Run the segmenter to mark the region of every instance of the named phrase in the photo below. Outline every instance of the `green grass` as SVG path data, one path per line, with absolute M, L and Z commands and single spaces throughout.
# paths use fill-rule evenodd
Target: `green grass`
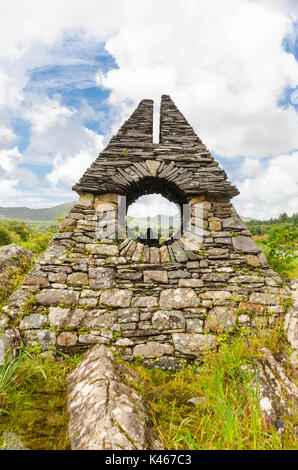
M 293 418 L 285 417 L 286 431 L 282 437 L 263 417 L 258 402 L 257 390 L 253 387 L 254 361 L 262 357 L 260 349 L 265 346 L 278 355 L 284 354 L 285 336 L 280 326 L 272 330 L 261 330 L 254 335 L 244 330 L 240 331 L 240 336 L 234 337 L 221 345 L 218 351 L 208 351 L 191 365 L 187 365 L 177 372 L 170 372 L 159 369 L 148 370 L 138 363 L 128 364 L 137 371 L 142 380 L 130 383 L 144 398 L 148 408 L 149 424 L 162 441 L 166 449 L 179 450 L 218 450 L 225 449 L 248 450 L 297 449 Z M 69 450 L 69 441 L 67 433 L 68 417 L 66 403 L 66 377 L 81 360 L 81 353 L 72 357 L 61 355 L 59 359 L 54 360 L 50 357 L 42 358 L 38 348 L 22 348 L 18 359 L 12 363 L 12 369 L 8 370 L 8 361 L 4 367 L 8 372 L 4 378 L 2 389 L 0 384 L 0 448 L 4 446 L 3 431 L 14 433 L 23 441 L 24 447 L 35 450 Z M 195 396 L 199 403 L 195 406 L 187 401 Z M 291 365 L 288 365 L 288 375 L 292 373 Z
M 140 365 L 134 366 L 141 378 L 140 382 L 134 381 L 134 388 L 148 401 L 151 423 L 166 449 L 189 450 L 224 450 L 254 450 L 289 449 L 297 448 L 292 419 L 286 416 L 286 431 L 282 438 L 272 426 L 265 422 L 259 407 L 257 390 L 253 387 L 254 359 L 261 357 L 260 347 L 270 347 L 276 352 L 280 352 L 283 341 L 283 334 L 279 329 L 270 334 L 264 332 L 253 336 L 233 338 L 231 342 L 222 345 L 218 352 L 208 352 L 196 363 L 187 366 L 175 373 L 156 369 L 148 370 Z M 195 406 L 187 401 L 196 396 L 200 402 Z
M 21 350 L 19 357 L 14 364 L 13 376 L 7 382 L 5 387 L 1 389 L 1 380 L 0 384 L 0 448 L 4 446 L 3 432 L 11 432 L 17 434 L 22 441 L 25 447 L 34 450 L 64 450 L 69 449 L 69 443 L 67 431 L 68 419 L 66 404 L 66 380 L 68 373 L 80 362 L 81 354 L 66 358 L 61 356 L 61 360 L 54 360 L 49 357 L 42 360 L 38 348 L 30 349 L 26 348 Z M 0 375 L 5 371 L 0 369 Z

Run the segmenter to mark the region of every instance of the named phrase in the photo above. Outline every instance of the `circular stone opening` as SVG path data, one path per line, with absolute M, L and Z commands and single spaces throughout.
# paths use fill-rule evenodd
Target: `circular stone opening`
M 180 190 L 173 184 L 164 179 L 154 178 L 145 178 L 131 186 L 126 195 L 126 205 L 127 209 L 126 223 L 127 233 L 131 238 L 138 239 L 143 243 L 152 246 L 160 246 L 165 243 L 173 242 L 173 238 L 178 238 L 183 229 L 183 204 L 187 204 L 187 201 Z

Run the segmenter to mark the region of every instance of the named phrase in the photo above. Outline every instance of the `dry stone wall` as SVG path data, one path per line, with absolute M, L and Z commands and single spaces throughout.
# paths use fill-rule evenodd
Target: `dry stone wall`
M 290 293 L 290 288 L 282 284 L 282 280 L 269 268 L 265 257 L 252 239 L 244 223 L 238 216 L 230 203 L 213 199 L 195 198 L 188 200 L 192 207 L 199 206 L 202 214 L 201 225 L 205 226 L 202 244 L 182 238 L 162 247 L 150 247 L 130 238 L 96 240 L 96 225 L 108 215 L 109 209 L 116 210 L 115 194 L 105 195 L 103 204 L 90 193 L 80 199 L 60 226 L 60 230 L 24 280 L 24 284 L 12 297 L 5 314 L 17 323 L 26 344 L 39 345 L 45 350 L 57 348 L 67 352 L 97 344 L 111 345 L 125 359 L 130 360 L 139 355 L 147 365 L 176 369 L 182 359 L 193 359 L 207 349 L 216 348 L 221 334 L 236 331 L 241 325 L 250 328 L 268 327 L 283 319 L 284 307 Z M 98 211 L 99 207 L 106 210 Z

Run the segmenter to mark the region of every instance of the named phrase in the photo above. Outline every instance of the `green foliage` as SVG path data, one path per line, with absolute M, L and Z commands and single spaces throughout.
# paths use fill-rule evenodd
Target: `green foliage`
M 258 220 L 254 219 L 246 222 L 247 228 L 251 231 L 252 235 L 263 235 L 268 233 L 273 226 L 282 224 L 289 223 L 297 227 L 298 225 L 298 212 L 289 217 L 286 213 L 282 213 L 278 218 L 272 218 L 268 220 Z
M 4 227 L 0 225 L 0 246 L 3 246 L 9 244 L 13 242 L 12 238 L 8 230 Z
M 286 223 L 272 227 L 268 234 L 268 238 L 263 242 L 264 250 L 270 266 L 275 270 L 281 274 L 286 274 L 287 271 L 294 267 L 297 258 L 298 242 L 298 227 L 292 224 Z
M 20 363 L 22 359 L 22 354 L 21 354 L 15 359 L 11 359 L 11 357 L 6 353 L 4 357 L 0 357 L 0 359 L 3 363 L 0 367 L 0 396 L 4 391 L 16 378 L 16 370 Z
M 243 333 L 222 344 L 218 351 L 208 351 L 194 363 L 183 367 L 175 373 L 158 369 L 147 370 L 139 364 L 133 366 L 140 376 L 141 380 L 130 383 L 150 404 L 152 426 L 167 449 L 178 450 L 245 450 L 294 449 L 297 445 L 291 417 L 285 417 L 286 429 L 284 435 L 280 436 L 273 426 L 264 420 L 259 404 L 258 389 L 254 385 L 254 360 L 262 357 L 261 348 L 266 346 L 276 353 L 280 353 L 284 345 L 279 328 L 274 331 L 263 331 L 253 335 L 244 331 Z M 190 398 L 195 398 L 197 402 L 195 406 L 189 403 Z
M 1 226 L 6 227 L 8 231 L 13 233 L 14 234 L 13 238 L 16 238 L 15 242 L 21 241 L 25 241 L 29 238 L 32 231 L 31 227 L 27 224 L 25 222 L 13 220 L 8 220 L 6 221 L 2 221 L 0 224 Z
M 47 248 L 49 243 L 52 238 L 55 231 L 56 227 L 52 228 L 49 228 L 45 231 L 41 231 L 36 227 L 34 227 L 31 232 L 29 240 L 20 243 L 23 247 L 29 250 L 38 255 L 39 255 Z
M 46 249 L 58 225 L 51 227 L 47 226 L 45 230 L 40 230 L 36 225 L 32 226 L 32 227 L 24 222 L 12 220 L 5 221 L 0 221 L 0 247 L 12 243 L 16 243 L 21 245 L 25 248 L 39 255 Z
M 59 352 L 60 357 L 55 360 L 50 354 L 47 358 L 42 358 L 39 347 L 31 348 L 21 350 L 18 358 L 8 371 L 10 375 L 6 382 L 5 388 L 0 389 L 0 448 L 5 444 L 1 440 L 4 431 L 16 433 L 23 442 L 25 447 L 34 450 L 62 450 L 69 449 L 69 443 L 67 431 L 68 417 L 66 402 L 66 384 L 67 376 L 81 360 L 81 353 L 69 358 Z

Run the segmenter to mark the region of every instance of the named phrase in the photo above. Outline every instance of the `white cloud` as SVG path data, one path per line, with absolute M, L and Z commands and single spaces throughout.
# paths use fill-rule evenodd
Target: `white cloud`
M 93 111 L 86 105 L 80 112 L 61 103 L 60 97 L 47 98 L 47 84 L 39 90 L 25 91 L 31 71 L 36 67 L 84 61 L 84 56 L 70 46 L 65 54 L 62 46 L 64 38 L 82 34 L 82 48 L 87 50 L 86 45 L 106 40 L 106 48 L 114 57 L 119 68 L 110 70 L 105 76 L 100 71 L 96 76 L 97 83 L 111 91 L 108 115 L 114 132 L 141 98 L 152 98 L 159 102 L 161 93 L 169 93 L 208 147 L 219 155 L 232 159 L 241 154 L 246 158 L 238 173 L 238 183 L 242 198 L 238 204 L 247 212 L 253 212 L 254 207 L 261 211 L 261 199 L 271 197 L 273 202 L 264 204 L 264 211 L 269 214 L 284 204 L 291 211 L 295 203 L 292 177 L 293 165 L 290 151 L 298 148 L 297 111 L 292 105 L 282 108 L 277 105 L 286 87 L 297 86 L 298 66 L 293 54 L 286 52 L 283 47 L 285 36 L 293 45 L 296 34 L 293 29 L 293 20 L 297 15 L 297 2 L 292 0 L 186 0 L 153 0 L 149 2 L 137 0 L 53 0 L 45 7 L 44 2 L 11 0 L 1 5 L 0 29 L 0 100 L 12 114 L 27 119 L 32 125 L 30 143 L 24 155 L 20 156 L 15 145 L 15 136 L 7 116 L 0 112 L 0 127 L 2 166 L 10 188 L 16 188 L 15 178 L 25 179 L 25 173 L 16 172 L 18 162 L 52 164 L 52 169 L 40 187 L 36 187 L 35 194 L 21 193 L 25 201 L 39 203 L 38 192 L 45 201 L 47 184 L 71 185 L 96 157 L 104 142 L 104 137 L 86 129 L 82 120 Z M 268 167 L 258 159 L 280 155 L 268 161 Z M 291 168 L 283 168 L 282 161 L 288 162 L 291 158 Z M 61 84 L 67 86 L 72 81 L 69 75 Z M 78 77 L 75 84 L 85 83 L 85 77 Z M 277 182 L 280 170 L 282 183 Z M 260 180 L 267 184 L 263 189 Z
M 18 180 L 14 179 L 4 179 L 0 178 L 0 181 L 1 195 L 5 195 L 5 199 L 0 197 L 0 203 L 2 199 L 6 202 L 4 203 L 7 204 L 8 198 L 13 198 L 17 195 L 17 191 L 15 187 L 18 183 Z
M 263 167 L 261 163 L 258 159 L 252 159 L 246 158 L 236 172 L 237 176 L 240 177 L 250 177 L 262 173 L 263 169 Z
M 54 185 L 58 185 L 59 183 L 63 183 L 67 185 L 72 185 L 77 182 L 87 168 L 94 161 L 94 157 L 100 148 L 102 148 L 102 136 L 97 136 L 94 132 L 93 139 L 91 139 L 90 146 L 83 149 L 74 156 L 64 155 L 57 153 L 54 158 L 52 171 L 46 176 L 49 182 Z
M 175 2 L 175 8 L 171 8 L 167 1 L 159 2 L 159 7 L 154 10 L 155 2 L 150 2 L 153 8 L 144 8 L 143 2 L 138 2 L 133 16 L 107 41 L 106 48 L 116 59 L 119 68 L 97 76 L 98 83 L 112 90 L 111 102 L 118 104 L 130 97 L 135 102 L 144 97 L 159 99 L 163 92 L 170 93 L 177 105 L 188 118 L 208 146 L 219 154 L 230 158 L 238 155 L 255 156 L 266 156 L 287 151 L 298 146 L 297 113 L 292 106 L 282 109 L 276 104 L 285 87 L 295 87 L 297 83 L 298 65 L 293 55 L 285 52 L 282 45 L 285 36 L 292 33 L 292 24 L 285 12 L 270 9 L 262 4 L 243 0 L 211 1 L 190 1 L 186 3 Z
M 240 195 L 235 198 L 234 203 L 240 215 L 248 217 L 259 218 L 264 219 L 277 216 L 286 211 L 289 215 L 298 211 L 298 151 L 288 155 L 281 155 L 277 158 L 273 158 L 267 162 L 267 167 L 263 166 L 254 176 L 248 177 L 241 181 L 236 181 L 236 185 L 240 191 Z
M 144 218 L 148 216 L 153 217 L 159 214 L 173 216 L 178 213 L 179 215 L 180 209 L 176 204 L 170 202 L 162 196 L 158 194 L 148 195 L 142 196 L 129 206 L 128 210 L 127 215 L 133 217 Z

